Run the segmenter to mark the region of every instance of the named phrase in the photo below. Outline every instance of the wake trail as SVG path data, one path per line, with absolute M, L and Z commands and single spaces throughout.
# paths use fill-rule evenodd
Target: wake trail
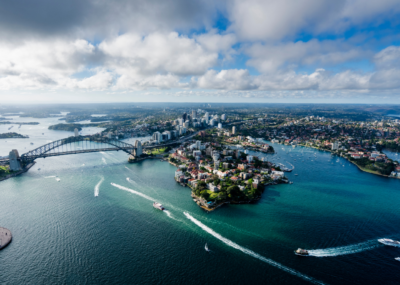
M 96 185 L 94 189 L 94 195 L 96 198 L 99 194 L 99 188 L 103 181 L 104 181 L 104 177 L 101 178 L 101 179 Z
M 293 275 L 301 278 L 314 284 L 324 284 L 324 283 L 313 278 L 303 274 L 297 271 L 272 260 L 262 256 L 248 249 L 241 246 L 226 238 L 222 236 L 193 217 L 184 211 L 184 215 L 190 220 L 205 231 L 223 242 L 227 245 L 241 251 L 246 254 L 258 259 L 273 266 Z
M 154 201 L 156 200 L 142 193 L 126 187 L 113 183 L 111 183 L 111 185 L 122 190 L 135 194 L 144 198 L 150 201 Z M 169 218 L 173 219 L 177 221 L 179 221 L 178 219 L 174 218 L 168 210 L 165 210 L 161 212 L 164 212 Z M 130 178 L 127 178 L 128 182 L 129 181 L 128 179 Z
M 48 177 L 43 177 L 46 178 L 55 178 L 57 176 L 46 176 Z
M 103 156 L 102 160 L 104 164 L 107 164 L 106 160 Z
M 376 241 L 378 240 L 370 240 L 368 241 L 351 245 L 324 249 L 308 250 L 309 254 L 309 255 L 317 257 L 330 257 L 344 255 L 352 254 L 364 251 L 373 249 L 381 245 Z
M 156 200 L 142 193 L 126 187 L 113 183 L 111 183 L 111 185 L 122 190 L 135 194 L 144 198 L 150 201 L 154 201 Z

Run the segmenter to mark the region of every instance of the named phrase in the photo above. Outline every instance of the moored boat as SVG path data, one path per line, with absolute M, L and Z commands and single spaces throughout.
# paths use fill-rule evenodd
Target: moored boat
M 378 239 L 378 243 L 379 242 L 385 245 L 397 247 L 400 247 L 400 242 L 398 241 L 397 241 L 390 239 L 384 238 L 382 239 Z
M 153 203 L 153 207 L 162 211 L 166 209 L 162 206 L 162 204 L 155 202 Z
M 293 252 L 296 253 L 294 254 L 301 256 L 309 256 L 309 255 L 308 251 L 304 249 L 299 248 Z

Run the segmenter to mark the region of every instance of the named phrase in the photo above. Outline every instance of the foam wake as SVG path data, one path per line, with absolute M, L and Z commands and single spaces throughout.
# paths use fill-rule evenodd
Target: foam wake
M 381 245 L 375 240 L 370 240 L 365 242 L 346 246 L 330 248 L 323 249 L 309 250 L 308 249 L 309 255 L 317 257 L 331 257 L 335 256 L 351 254 L 358 253 L 364 251 L 373 249 Z
M 107 164 L 106 160 L 103 156 L 102 160 L 104 164 Z
M 101 179 L 96 185 L 94 189 L 94 195 L 96 198 L 99 194 L 99 188 L 103 181 L 104 181 L 104 177 L 101 178 Z
M 194 223 L 201 228 L 216 238 L 220 240 L 229 246 L 241 251 L 246 254 L 258 259 L 282 270 L 293 275 L 315 284 L 324 284 L 324 283 L 313 278 L 303 274 L 297 271 L 272 260 L 262 256 L 248 249 L 241 246 L 226 238 L 222 236 L 193 217 L 189 213 L 184 212 L 185 216 Z
M 135 194 L 144 198 L 150 201 L 154 201 L 156 200 L 142 193 L 126 187 L 113 183 L 111 183 L 111 185 L 122 190 L 129 192 L 133 194 Z M 163 212 L 170 218 L 178 221 L 180 220 L 175 219 L 168 210 L 165 210 L 161 212 Z M 129 180 L 131 179 L 127 178 L 128 181 L 131 181 Z
M 46 178 L 55 178 L 57 176 L 46 176 L 48 177 L 43 177 Z
M 113 183 L 111 183 L 111 185 L 122 190 L 135 194 L 144 198 L 150 201 L 154 201 L 156 200 L 142 193 L 126 187 L 124 187 L 120 185 Z

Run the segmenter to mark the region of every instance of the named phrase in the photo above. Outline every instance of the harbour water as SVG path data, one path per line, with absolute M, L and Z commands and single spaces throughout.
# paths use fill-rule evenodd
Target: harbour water
M 272 155 L 259 154 L 271 160 L 296 168 L 287 175 L 294 184 L 269 186 L 258 203 L 249 205 L 229 205 L 207 214 L 192 201 L 189 189 L 180 186 L 173 179 L 175 167 L 159 160 L 149 160 L 134 164 L 127 164 L 127 154 L 120 152 L 94 153 L 38 159 L 36 165 L 25 174 L 0 183 L 0 226 L 7 228 L 13 233 L 13 242 L 0 253 L 0 284 L 7 284 L 217 284 L 398 284 L 400 263 L 393 258 L 400 255 L 400 249 L 382 246 L 376 240 L 384 237 L 400 239 L 399 219 L 400 215 L 400 180 L 381 177 L 362 172 L 344 159 L 332 156 L 328 153 L 300 147 L 295 148 L 274 144 L 277 154 Z M 12 139 L 17 149 L 32 141 L 36 147 L 43 143 L 41 132 L 38 139 L 21 130 L 19 133 L 30 135 L 32 140 Z M 310 257 L 297 257 L 292 252 L 299 247 L 312 250 Z M 10 140 L 6 143 L 0 140 L 0 156 L 5 155 L 12 149 Z M 151 207 L 154 201 L 162 203 L 168 211 L 162 212 Z M 45 140 L 55 140 L 72 133 L 58 132 Z M 210 254 L 204 250 L 205 242 L 210 247 Z M 28 126 L 33 129 L 41 126 Z

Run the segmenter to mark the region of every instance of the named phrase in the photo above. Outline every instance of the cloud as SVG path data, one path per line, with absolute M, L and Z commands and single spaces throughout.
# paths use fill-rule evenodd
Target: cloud
M 228 70 L 223 70 L 219 72 L 214 70 L 210 70 L 204 75 L 198 78 L 197 83 L 197 87 L 207 89 L 215 89 L 238 90 L 247 90 L 254 89 L 258 86 L 255 86 L 252 79 L 249 75 L 248 70 L 243 70 L 232 69 Z
M 137 34 L 124 34 L 113 39 L 102 42 L 99 46 L 99 50 L 105 55 L 106 59 L 105 65 L 113 69 L 119 74 L 127 73 L 131 71 L 144 74 L 163 74 L 170 73 L 182 76 L 194 75 L 203 73 L 209 68 L 216 64 L 218 57 L 218 52 L 208 52 L 199 44 L 193 39 L 179 35 L 175 32 L 166 34 L 158 33 L 153 33 L 143 37 Z
M 154 32 L 168 32 L 178 29 L 182 31 L 187 31 L 211 25 L 224 1 L 198 0 L 151 0 L 117 0 L 113 1 L 99 0 L 73 0 L 63 1 L 41 0 L 32 1 L 22 0 L 4 1 L 0 10 L 0 36 L 6 36 L 16 41 L 22 36 L 26 38 L 32 38 L 54 36 L 60 36 L 92 38 L 104 37 L 129 32 L 149 33 Z
M 363 28 L 367 26 L 375 26 L 389 20 L 398 22 L 398 15 L 400 11 L 400 7 L 397 0 L 383 0 L 379 1 L 371 0 L 299 0 L 295 1 L 287 0 L 235 0 L 228 3 L 229 18 L 232 22 L 231 30 L 235 32 L 241 40 L 250 41 L 258 41 L 275 42 L 279 40 L 292 39 L 297 35 L 303 33 L 317 35 L 324 33 L 342 33 L 348 29 L 354 27 Z
M 373 57 L 372 51 L 364 50 L 359 47 L 353 46 L 342 40 L 329 40 L 319 41 L 314 39 L 307 42 L 299 41 L 295 43 L 267 44 L 255 44 L 246 48 L 245 52 L 251 57 L 247 64 L 256 68 L 261 72 L 274 72 L 281 68 L 288 68 L 293 69 L 300 67 L 317 65 L 322 66 L 331 66 L 346 62 L 359 60 Z

